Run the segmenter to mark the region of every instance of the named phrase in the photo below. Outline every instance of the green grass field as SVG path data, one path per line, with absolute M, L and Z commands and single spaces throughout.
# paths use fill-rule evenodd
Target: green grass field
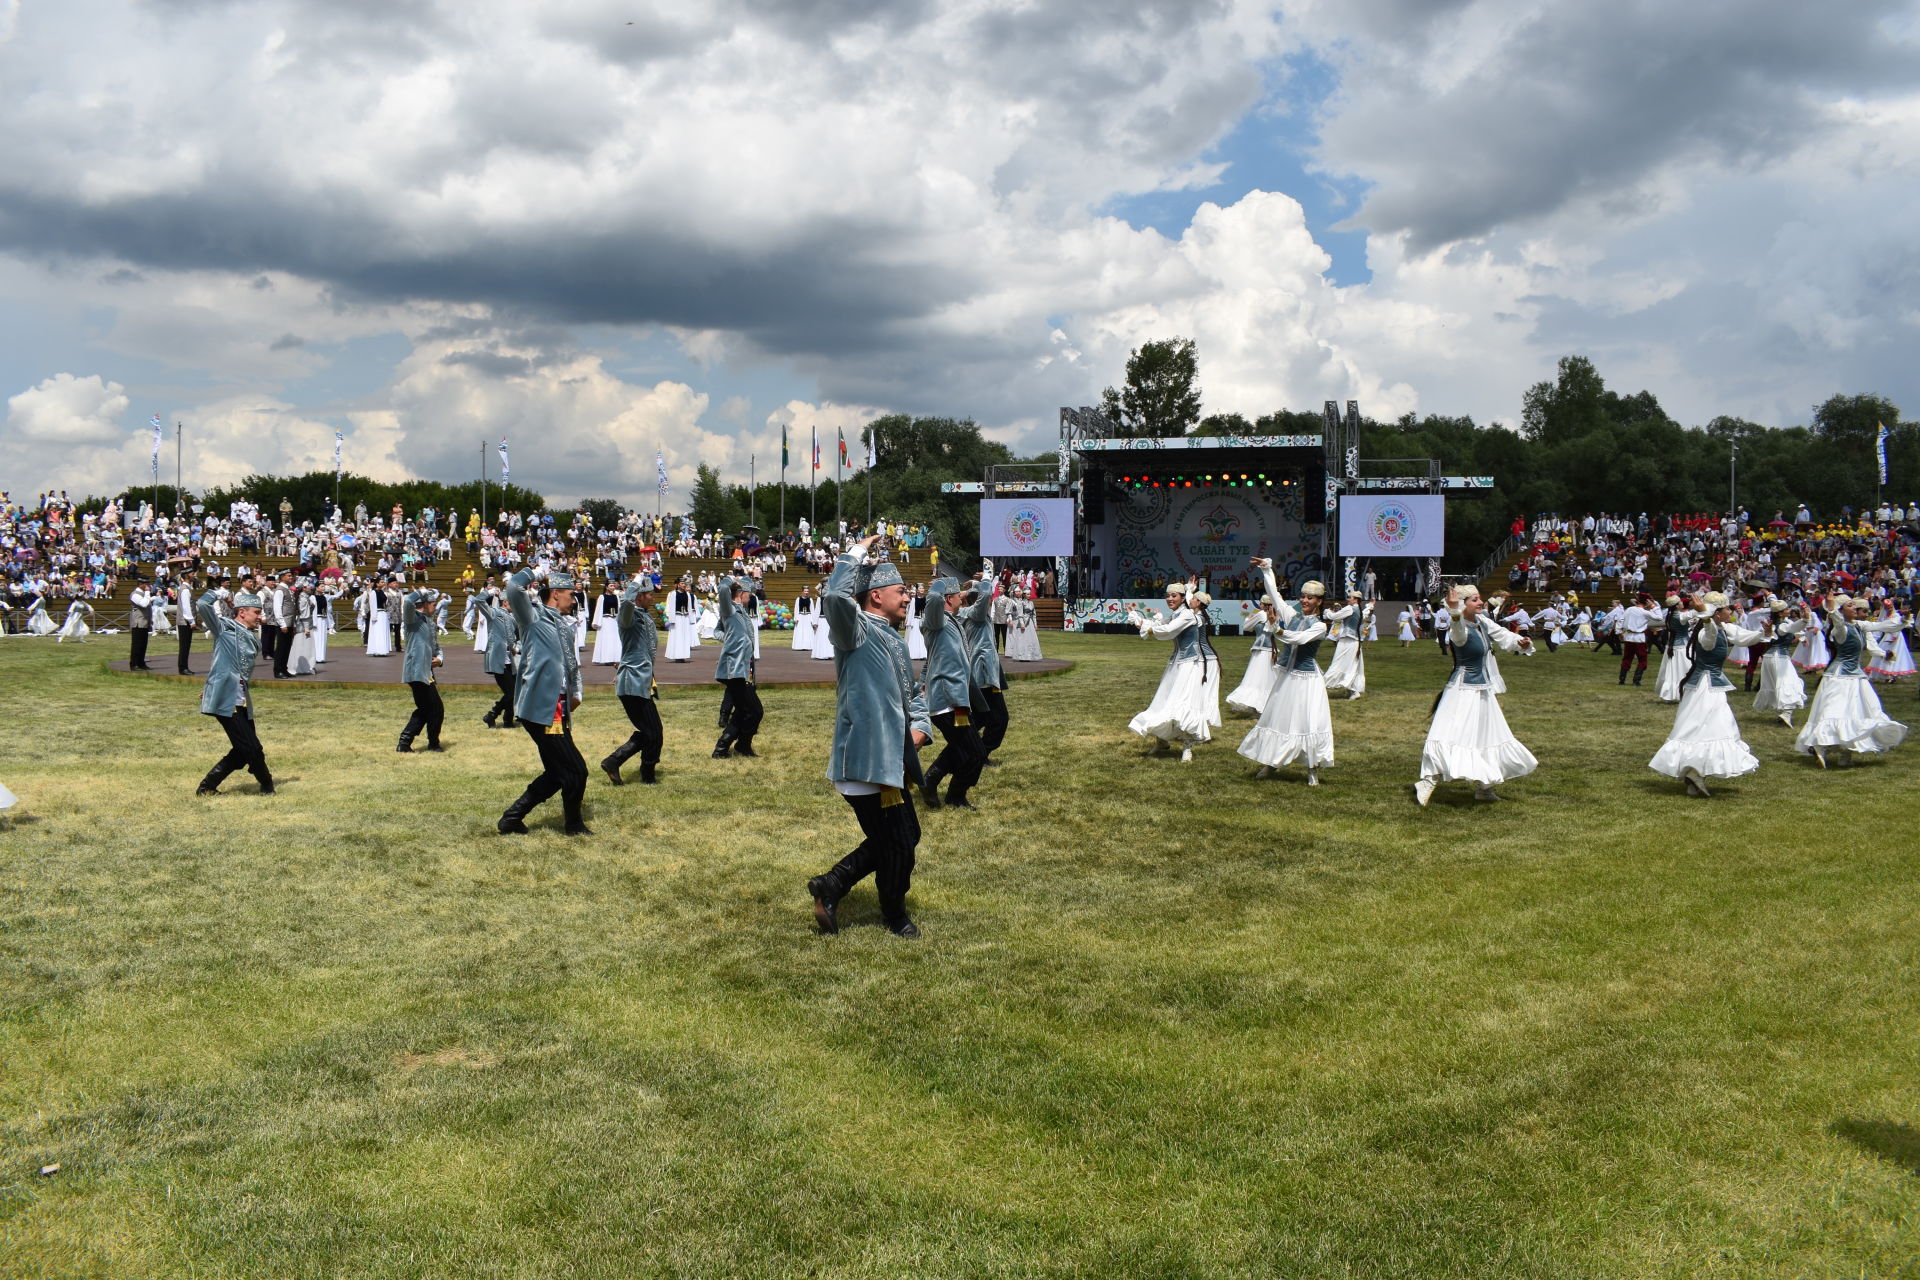
M 189 688 L 104 673 L 125 642 L 0 641 L 0 696 L 10 739 L 0 779 L 23 798 L 0 840 L 0 1275 L 375 1277 L 1816 1277 L 1920 1275 L 1920 1031 L 1915 1018 L 1920 741 L 1853 770 L 1822 773 L 1762 717 L 1741 716 L 1765 767 L 1700 802 L 1645 768 L 1673 714 L 1582 651 L 1507 662 L 1509 719 L 1542 765 L 1490 806 L 1452 785 L 1423 813 L 1409 792 L 1442 659 L 1433 646 L 1371 648 L 1368 698 L 1334 705 L 1339 759 L 1321 787 L 1252 779 L 1233 724 L 1190 765 L 1144 756 L 1123 726 L 1149 698 L 1167 649 L 1128 637 L 1049 637 L 1077 669 L 1012 691 L 1013 732 L 971 815 L 927 814 L 913 905 L 926 937 L 906 943 L 883 932 L 869 882 L 846 903 L 841 937 L 815 937 L 802 884 L 854 841 L 850 812 L 823 782 L 831 692 L 769 689 L 761 761 L 710 761 L 718 689 L 668 694 L 664 786 L 590 787 L 591 840 L 565 840 L 551 803 L 528 838 L 497 838 L 491 823 L 534 769 L 526 737 L 481 728 L 482 694 L 451 694 L 447 755 L 396 757 L 405 693 L 263 687 L 260 731 L 283 789 L 264 799 L 242 773 L 212 800 L 191 793 L 225 742 Z M 601 692 L 579 718 L 590 762 L 626 734 L 616 702 Z M 1886 695 L 1896 716 L 1920 718 L 1910 686 Z M 1247 650 L 1224 640 L 1230 686 Z

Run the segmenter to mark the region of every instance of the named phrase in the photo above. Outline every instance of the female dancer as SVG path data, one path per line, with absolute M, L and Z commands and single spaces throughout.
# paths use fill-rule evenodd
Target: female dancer
M 1669 594 L 1665 600 L 1664 626 L 1666 645 L 1656 678 L 1656 694 L 1659 701 L 1677 703 L 1682 695 L 1682 685 L 1690 669 L 1689 640 L 1692 625 L 1698 618 L 1694 612 L 1685 608 L 1679 596 Z
M 1400 612 L 1398 619 L 1398 638 L 1403 649 L 1418 639 L 1417 628 L 1417 613 L 1411 605 Z
M 1191 762 L 1193 744 L 1211 740 L 1211 730 L 1222 723 L 1219 707 L 1219 661 L 1207 638 L 1208 622 L 1205 610 L 1211 599 L 1204 593 L 1191 592 L 1185 583 L 1170 583 L 1165 592 L 1170 616 L 1146 615 L 1130 608 L 1128 618 L 1143 638 L 1172 639 L 1174 649 L 1150 706 L 1132 719 L 1128 728 L 1138 735 L 1155 739 L 1155 754 L 1164 754 L 1173 741 L 1181 744 L 1181 762 Z
M 1754 711 L 1775 713 L 1787 727 L 1793 728 L 1792 713 L 1806 705 L 1805 685 L 1792 660 L 1797 638 L 1808 624 L 1803 610 L 1789 606 L 1786 601 L 1775 598 L 1768 601 L 1767 618 L 1761 629 L 1767 638 L 1750 646 L 1748 650 L 1759 654 L 1759 685 L 1753 705 Z
M 811 588 L 802 586 L 800 595 L 795 601 L 793 608 L 794 624 L 791 645 L 793 650 L 811 652 L 815 642 L 814 630 L 820 602 L 811 594 Z
M 1282 629 L 1275 637 L 1270 659 L 1279 671 L 1258 722 L 1242 741 L 1237 751 L 1261 766 L 1255 776 L 1262 779 L 1297 759 L 1305 762 L 1309 786 L 1319 786 L 1318 768 L 1334 762 L 1334 745 L 1326 682 L 1315 659 L 1318 646 L 1329 630 L 1323 616 L 1324 588 L 1319 582 L 1305 582 L 1297 609 L 1282 599 L 1268 559 L 1256 558 L 1250 563 L 1261 571 L 1268 594 L 1273 597 Z
M 621 603 L 621 595 L 614 580 L 609 576 L 602 595 L 597 599 L 597 612 L 593 622 L 596 636 L 590 660 L 593 665 L 617 665 L 622 663 L 624 648 L 618 617 Z
M 1745 744 L 1726 694 L 1734 687 L 1722 670 L 1728 651 L 1735 645 L 1752 645 L 1766 639 L 1764 633 L 1736 625 L 1727 596 L 1715 591 L 1692 601 L 1695 620 L 1689 628 L 1687 643 L 1690 661 L 1672 731 L 1649 765 L 1654 771 L 1684 781 L 1688 794 L 1706 799 L 1710 794 L 1705 779 L 1737 777 L 1756 770 L 1760 763 Z
M 1276 634 L 1281 630 L 1279 614 L 1274 607 L 1274 597 L 1270 594 L 1261 597 L 1261 610 L 1250 616 L 1249 623 L 1254 629 L 1255 638 L 1252 645 L 1249 665 L 1242 681 L 1226 698 L 1226 706 L 1233 712 L 1257 717 L 1263 711 L 1278 674 L 1278 668 L 1272 656 Z
M 1486 606 L 1475 586 L 1452 587 L 1445 603 L 1450 617 L 1447 636 L 1454 666 L 1435 704 L 1422 754 L 1421 775 L 1414 785 L 1415 800 L 1425 808 L 1440 781 L 1464 780 L 1476 783 L 1475 799 L 1492 801 L 1501 799 L 1493 786 L 1533 772 L 1539 762 L 1512 734 L 1500 709 L 1488 662 L 1494 646 L 1531 655 L 1531 642 L 1503 628 L 1486 615 Z
M 1891 619 L 1868 621 L 1869 602 L 1863 598 L 1835 595 L 1826 597 L 1827 632 L 1832 642 L 1832 659 L 1815 694 L 1806 722 L 1795 742 L 1796 751 L 1814 755 L 1824 769 L 1828 764 L 1828 752 L 1843 751 L 1849 755 L 1877 753 L 1898 746 L 1908 734 L 1906 726 L 1887 717 L 1863 667 L 1868 634 L 1884 634 L 1903 628 L 1907 622 L 1896 613 Z
M 68 639 L 73 639 L 80 643 L 85 643 L 85 638 L 90 632 L 86 619 L 94 614 L 92 607 L 83 600 L 77 598 L 71 601 L 64 621 L 58 630 L 56 643 L 62 643 Z
M 1004 657 L 1018 661 L 1040 661 L 1043 657 L 1037 634 L 1037 607 L 1024 588 L 1016 589 Z
M 391 656 L 393 652 L 393 631 L 390 609 L 392 593 L 385 589 L 384 583 L 371 588 L 371 596 L 368 607 L 365 641 L 365 655 L 370 656 Z
M 1909 647 L 1903 623 L 1902 628 L 1885 633 L 1877 654 L 1868 665 L 1868 672 L 1872 677 L 1882 680 L 1897 680 L 1916 674 L 1916 666 Z M 1885 622 L 1900 616 L 1890 599 L 1881 599 L 1877 621 Z
M 916 588 L 908 600 L 908 611 L 904 629 L 904 636 L 910 661 L 925 661 L 928 656 L 927 644 L 923 628 L 927 607 L 927 601 L 923 588 Z M 1037 639 L 1034 650 L 1037 656 Z
M 1347 690 L 1349 700 L 1361 698 L 1366 688 L 1364 659 L 1361 643 L 1364 627 L 1370 624 L 1373 608 L 1371 604 L 1363 605 L 1360 593 L 1349 591 L 1346 604 L 1340 608 L 1323 610 L 1320 616 L 1335 639 L 1335 652 L 1325 674 L 1325 687 L 1329 690 Z

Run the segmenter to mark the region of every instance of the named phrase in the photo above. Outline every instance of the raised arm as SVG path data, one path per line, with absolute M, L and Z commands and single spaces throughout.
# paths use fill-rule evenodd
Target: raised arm
M 854 587 L 865 552 L 876 539 L 871 536 L 855 544 L 838 557 L 822 596 L 822 608 L 828 623 L 830 643 L 837 649 L 851 650 L 858 647 L 865 639 L 864 628 L 860 620 L 861 609 L 854 595 Z
M 949 580 L 941 578 L 929 585 L 925 601 L 925 608 L 922 618 L 922 633 L 930 649 L 936 638 L 948 624 L 946 601 L 948 593 L 945 583 Z
M 532 570 L 529 566 L 508 577 L 505 584 L 507 601 L 520 634 L 527 634 L 534 623 L 536 599 L 528 589 L 532 579 Z
M 209 588 L 198 597 L 193 612 L 200 622 L 208 631 L 217 633 L 222 620 L 216 607 L 217 589 Z

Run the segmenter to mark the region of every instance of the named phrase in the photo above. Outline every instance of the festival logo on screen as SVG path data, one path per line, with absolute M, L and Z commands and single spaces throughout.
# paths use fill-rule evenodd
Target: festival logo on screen
M 1018 549 L 1018 554 L 1035 554 L 1045 543 L 1049 526 L 1046 514 L 1041 510 L 1033 506 L 1022 504 L 1013 508 L 1007 513 L 1004 532 L 1008 544 Z
M 1217 506 L 1199 520 L 1203 540 L 1209 543 L 1220 544 L 1232 542 L 1241 524 L 1241 520 L 1222 506 Z
M 1412 511 L 1404 504 L 1393 501 L 1378 503 L 1371 511 L 1367 525 L 1367 537 L 1375 550 L 1382 555 L 1402 554 L 1414 535 L 1416 522 Z

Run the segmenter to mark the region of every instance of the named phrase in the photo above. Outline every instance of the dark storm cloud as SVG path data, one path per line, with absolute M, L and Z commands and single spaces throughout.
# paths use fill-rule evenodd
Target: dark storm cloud
M 1766 0 L 1760 3 L 1553 5 L 1504 33 L 1491 53 L 1453 84 L 1421 63 L 1428 39 L 1442 32 L 1429 22 L 1413 42 L 1383 37 L 1403 58 L 1395 75 L 1373 67 L 1345 87 L 1343 110 L 1325 123 L 1321 155 L 1326 168 L 1368 176 L 1378 184 L 1354 221 L 1375 230 L 1409 232 L 1416 249 L 1426 249 L 1552 213 L 1575 199 L 1620 200 L 1619 213 L 1633 213 L 1637 186 L 1670 162 L 1697 160 L 1738 168 L 1762 166 L 1805 145 L 1830 126 L 1822 94 L 1871 94 L 1920 84 L 1920 60 L 1913 46 L 1889 39 L 1881 24 L 1908 5 L 1890 0 L 1832 6 Z

